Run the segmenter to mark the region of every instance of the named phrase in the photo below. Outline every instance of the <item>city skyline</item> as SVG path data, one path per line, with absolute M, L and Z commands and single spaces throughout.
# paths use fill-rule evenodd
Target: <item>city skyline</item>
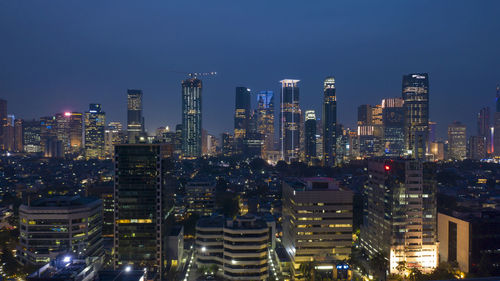
M 445 138 L 447 125 L 455 121 L 461 121 L 474 131 L 477 111 L 486 106 L 494 108 L 495 88 L 500 76 L 495 48 L 498 39 L 493 35 L 500 25 L 493 20 L 496 2 L 484 2 L 480 5 L 423 2 L 419 7 L 397 2 L 379 9 L 381 13 L 370 14 L 369 9 L 359 9 L 353 4 L 307 6 L 299 18 L 280 15 L 282 20 L 266 24 L 254 21 L 248 26 L 238 23 L 232 27 L 226 26 L 235 17 L 231 13 L 246 8 L 258 18 L 266 18 L 283 7 L 273 4 L 265 9 L 258 3 L 247 5 L 198 3 L 200 10 L 208 9 L 209 13 L 199 13 L 200 19 L 190 22 L 181 19 L 178 25 L 172 23 L 180 17 L 174 14 L 187 8 L 185 3 L 175 7 L 165 4 L 137 8 L 127 1 L 118 7 L 102 5 L 96 10 L 89 9 L 91 5 L 62 3 L 57 7 L 41 7 L 36 4 L 18 7 L 13 3 L 4 4 L 0 14 L 0 34 L 9 39 L 0 50 L 0 58 L 8 67 L 0 68 L 0 97 L 9 101 L 9 113 L 26 120 L 64 111 L 83 112 L 90 103 L 101 103 L 106 110 L 108 120 L 126 122 L 124 91 L 137 88 L 144 91 L 144 115 L 148 132 L 152 133 L 158 127 L 168 125 L 172 128 L 181 122 L 181 108 L 180 82 L 187 75 L 175 72 L 204 71 L 218 71 L 217 77 L 204 78 L 204 129 L 217 134 L 234 129 L 230 118 L 233 114 L 234 87 L 244 85 L 256 93 L 262 90 L 279 91 L 279 80 L 290 76 L 301 80 L 301 110 L 315 110 L 321 118 L 322 80 L 331 74 L 337 78 L 338 123 L 353 128 L 356 121 L 356 108 L 361 104 L 374 104 L 383 98 L 399 97 L 401 76 L 407 73 L 429 72 L 430 96 L 430 119 L 437 122 L 439 137 Z M 208 42 L 182 49 L 173 40 L 185 28 L 197 27 Z M 125 14 L 133 12 L 152 16 L 145 21 L 131 24 L 116 15 L 118 11 Z M 279 31 L 286 28 L 294 29 L 296 36 L 280 43 Z M 223 34 L 236 29 L 242 31 L 231 44 Z M 45 35 L 20 38 L 7 27 L 17 25 L 16 32 Z M 302 6 L 293 4 L 282 9 L 296 14 Z M 449 7 L 456 17 L 441 17 L 441 12 Z M 53 36 L 60 36 L 66 44 L 54 45 Z M 87 21 L 77 10 L 93 16 L 95 21 Z M 260 42 L 267 42 L 268 49 L 253 48 Z M 56 32 L 47 31 L 55 25 L 63 25 Z M 408 20 L 417 15 L 427 20 L 423 21 Z M 407 37 L 406 30 L 414 30 L 415 37 Z M 188 46 L 194 39 L 181 36 Z M 82 46 L 73 44 L 87 38 L 94 46 L 84 40 Z M 165 33 L 165 39 L 156 39 L 160 33 Z M 287 46 L 282 52 L 278 51 L 283 43 Z M 222 12 L 226 17 L 215 20 Z M 242 64 L 248 66 L 243 69 L 236 67 Z M 322 36 L 327 30 L 332 36 Z M 209 21 L 206 27 L 198 25 Z M 256 100 L 252 97 L 253 109 Z M 210 31 L 216 27 L 221 31 Z

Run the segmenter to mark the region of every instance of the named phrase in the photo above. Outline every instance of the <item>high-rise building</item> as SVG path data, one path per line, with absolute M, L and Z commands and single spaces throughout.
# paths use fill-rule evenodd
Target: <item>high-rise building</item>
M 281 158 L 287 162 L 298 160 L 300 147 L 300 118 L 301 114 L 299 104 L 299 91 L 298 82 L 301 80 L 288 79 L 280 80 L 281 86 L 281 97 L 280 120 L 280 144 Z
M 115 196 L 114 200 L 115 218 L 114 241 L 114 265 L 115 269 L 121 268 L 127 264 L 139 269 L 145 268 L 163 275 L 165 258 L 163 240 L 165 233 L 165 217 L 167 208 L 166 204 L 164 184 L 164 159 L 166 155 L 162 144 L 120 144 L 115 146 Z
M 251 110 L 251 89 L 244 87 L 236 87 L 235 100 L 235 105 L 234 128 L 234 139 L 237 153 L 242 153 L 243 147 L 243 141 L 249 131 L 249 126 Z
M 23 264 L 27 264 L 38 265 L 45 264 L 59 255 L 71 253 L 75 257 L 100 257 L 103 253 L 101 232 L 102 230 L 102 201 L 96 198 L 59 196 L 50 198 L 40 199 L 33 201 L 28 205 L 21 205 L 19 208 L 20 235 L 20 244 L 18 248 L 18 256 Z
M 315 111 L 313 110 L 306 110 L 305 113 L 305 154 L 306 162 L 309 162 L 316 158 L 316 144 L 317 146 L 316 139 L 316 126 L 317 128 Z
M 465 125 L 458 122 L 454 122 L 448 126 L 448 159 L 455 160 L 464 160 L 467 156 L 467 146 L 466 129 Z
M 110 122 L 104 132 L 104 148 L 105 156 L 109 158 L 113 158 L 114 152 L 114 145 L 120 144 L 125 142 L 126 138 L 126 134 L 123 130 L 123 125 L 119 122 Z
M 41 121 L 33 119 L 33 120 L 24 122 L 23 125 L 24 151 L 28 153 L 38 153 L 42 151 L 41 138 Z
M 5 143 L 7 122 L 7 101 L 3 99 L 0 99 L 0 150 L 5 150 Z
M 488 154 L 492 154 L 493 150 L 492 140 L 490 136 L 491 134 L 490 110 L 490 108 L 489 107 L 485 107 L 480 110 L 478 114 L 477 127 L 477 136 L 480 136 L 485 137 L 486 141 L 486 149 Z
M 438 264 L 437 224 L 436 219 L 437 212 L 436 201 L 436 182 L 429 177 L 431 173 L 419 160 L 405 160 L 375 159 L 368 162 L 369 180 L 365 186 L 364 193 L 366 200 L 363 212 L 364 216 L 360 239 L 362 248 L 368 253 L 370 257 L 380 254 L 387 259 L 390 273 L 398 273 L 398 263 L 405 261 L 408 268 L 417 268 L 426 273 L 431 272 Z
M 301 263 L 314 262 L 316 266 L 335 266 L 338 262 L 348 258 L 351 253 L 352 240 L 353 206 L 353 191 L 339 186 L 333 178 L 306 178 L 304 179 L 288 179 L 283 182 L 283 245 L 291 259 L 291 263 L 294 273 L 298 274 Z
M 65 112 L 63 113 L 59 113 L 55 115 L 56 135 L 58 140 L 62 142 L 63 149 L 65 154 L 76 153 L 80 152 L 83 144 L 83 114 L 78 112 Z
M 257 113 L 258 117 L 257 124 L 257 132 L 261 134 L 263 138 L 264 144 L 262 150 L 263 154 L 262 156 L 265 160 L 267 157 L 267 152 L 274 150 L 274 141 L 275 137 L 274 122 L 274 91 L 260 91 L 257 97 Z
M 471 136 L 469 139 L 469 151 L 468 149 L 469 154 L 468 158 L 475 160 L 479 160 L 487 158 L 487 144 L 486 137 L 482 136 Z
M 366 105 L 362 105 L 358 106 L 358 120 L 357 124 L 360 125 L 371 125 L 373 120 L 372 115 L 373 109 L 372 111 L 372 106 L 368 104 L 364 104 Z
M 13 152 L 15 151 L 15 116 L 8 113 L 7 118 L 7 123 L 5 127 L 4 128 L 4 146 L 5 150 Z
M 85 113 L 85 155 L 87 159 L 104 159 L 105 155 L 105 125 L 106 127 L 105 118 L 105 112 L 103 112 L 100 104 L 89 104 L 89 111 Z
M 427 151 L 427 147 L 429 131 L 429 82 L 427 73 L 416 73 L 416 74 L 403 75 L 402 90 L 402 97 L 404 100 L 404 104 L 406 111 L 406 116 L 405 120 L 406 124 L 406 148 L 413 159 L 425 159 Z
M 14 121 L 14 150 L 17 152 L 23 152 L 24 150 L 24 143 L 23 128 L 24 120 L 22 119 L 16 118 Z
M 139 142 L 139 137 L 144 137 L 145 133 L 145 127 L 143 113 L 143 94 L 142 90 L 128 89 L 127 92 L 127 129 L 128 143 L 134 144 Z
M 495 157 L 496 158 L 500 158 L 500 85 L 497 85 L 496 92 L 496 103 L 495 108 L 496 110 L 494 114 L 493 129 L 494 134 L 493 139 L 493 153 Z
M 383 137 L 384 153 L 386 156 L 393 157 L 403 156 L 405 152 L 405 121 L 404 100 L 401 98 L 389 98 L 387 99 L 383 99 L 382 103 L 383 115 Z
M 226 132 L 222 134 L 222 154 L 227 157 L 232 155 L 233 154 L 234 142 L 234 137 L 230 133 Z
M 200 157 L 202 153 L 202 81 L 196 78 L 192 78 L 182 81 L 182 136 L 182 149 L 183 157 L 188 158 L 193 158 Z
M 324 90 L 323 105 L 323 116 L 322 114 L 323 122 L 323 157 L 325 166 L 332 166 L 336 164 L 337 133 L 337 116 L 336 93 L 335 81 L 334 77 L 327 77 L 324 81 L 323 86 Z
M 187 209 L 188 214 L 196 214 L 200 216 L 209 216 L 214 213 L 215 205 L 215 193 L 216 183 L 209 179 L 201 178 L 197 178 L 187 183 L 185 188 L 186 196 L 185 202 Z
M 196 227 L 196 262 L 199 267 L 215 265 L 222 268 L 224 278 L 228 280 L 267 280 L 269 276 L 268 246 L 270 234 L 268 224 L 262 219 L 250 214 L 247 214 L 243 216 L 239 216 L 234 219 L 226 219 L 221 216 L 206 217 L 198 220 Z

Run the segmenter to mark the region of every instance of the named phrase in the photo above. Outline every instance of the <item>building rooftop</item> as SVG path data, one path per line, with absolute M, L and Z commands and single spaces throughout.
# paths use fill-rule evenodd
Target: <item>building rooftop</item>
M 301 191 L 312 190 L 316 191 L 327 190 L 342 190 L 339 186 L 337 181 L 332 178 L 322 177 L 312 177 L 310 178 L 300 178 L 302 179 L 296 178 L 286 179 L 287 184 L 293 188 L 297 191 Z
M 90 204 L 101 200 L 95 197 L 65 196 L 54 196 L 56 197 L 51 197 L 40 199 L 35 200 L 30 203 L 28 207 L 78 207 Z

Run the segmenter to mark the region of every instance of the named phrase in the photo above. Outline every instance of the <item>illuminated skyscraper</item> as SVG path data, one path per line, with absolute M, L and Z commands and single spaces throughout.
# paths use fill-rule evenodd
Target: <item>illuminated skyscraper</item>
M 273 91 L 261 91 L 257 97 L 257 112 L 258 116 L 257 125 L 257 130 L 263 138 L 264 143 L 262 151 L 263 153 L 263 157 L 267 158 L 266 156 L 267 152 L 274 150 L 274 133 L 275 135 L 274 126 L 274 95 Z
M 25 121 L 23 125 L 24 150 L 25 152 L 30 153 L 38 153 L 42 151 L 41 138 L 41 120 L 32 120 L 30 121 Z
M 14 150 L 17 152 L 23 152 L 24 150 L 23 144 L 24 144 L 23 130 L 23 126 L 24 122 L 23 119 L 16 118 L 14 121 Z
M 372 117 L 372 106 L 368 104 L 364 104 L 366 105 L 362 105 L 358 106 L 358 120 L 357 124 L 360 125 L 371 125 L 372 123 L 373 118 Z
M 89 104 L 89 111 L 85 113 L 85 155 L 87 159 L 94 159 L 98 158 L 103 160 L 105 156 L 105 116 L 105 112 L 103 112 L 100 104 Z
M 146 268 L 150 271 L 157 271 L 161 276 L 166 260 L 163 242 L 166 224 L 166 197 L 164 185 L 164 160 L 166 156 L 162 144 L 120 144 L 115 146 L 115 180 L 114 187 L 115 201 L 114 258 L 114 269 L 120 269 L 129 264 L 137 269 Z
M 496 111 L 494 115 L 494 135 L 493 142 L 494 154 L 495 158 L 499 158 L 500 156 L 500 86 L 498 85 L 497 84 L 496 93 Z
M 234 128 L 234 139 L 237 153 L 241 153 L 243 149 L 243 141 L 249 132 L 249 125 L 251 110 L 251 92 L 249 88 L 243 87 L 236 87 L 235 100 L 235 105 Z
M 467 155 L 467 145 L 466 130 L 466 126 L 458 122 L 454 122 L 448 126 L 448 159 L 455 160 L 464 160 Z
M 282 87 L 281 92 L 280 126 L 281 156 L 284 161 L 290 162 L 298 159 L 300 146 L 300 118 L 301 114 L 299 104 L 299 91 L 298 82 L 301 80 L 285 79 L 280 81 Z
M 387 259 L 390 273 L 398 273 L 398 264 L 403 261 L 411 268 L 417 268 L 426 274 L 430 272 L 438 265 L 437 220 L 436 183 L 431 177 L 432 173 L 429 167 L 423 165 L 420 161 L 412 160 L 394 160 L 381 158 L 368 161 L 368 167 L 369 179 L 364 188 L 364 195 L 365 201 L 363 213 L 364 215 L 360 238 L 361 247 L 367 252 L 370 257 L 380 254 Z
M 183 157 L 188 158 L 193 158 L 200 157 L 202 153 L 202 81 L 196 78 L 191 78 L 186 80 L 182 81 L 182 133 L 182 147 Z
M 120 144 L 125 142 L 126 136 L 125 130 L 124 132 L 123 129 L 123 125 L 119 122 L 110 122 L 105 130 L 104 134 L 105 136 L 104 142 L 104 146 L 105 156 L 109 158 L 113 158 L 114 154 L 114 145 Z
M 305 154 L 306 162 L 310 162 L 312 159 L 316 158 L 316 126 L 317 128 L 315 111 L 313 110 L 309 110 L 305 111 L 305 146 Z
M 144 119 L 142 109 L 143 111 L 143 94 L 142 90 L 129 89 L 127 92 L 127 123 L 128 143 L 132 144 L 137 143 L 139 138 L 145 134 L 145 130 Z
M 404 100 L 404 104 L 406 109 L 406 116 L 405 120 L 406 124 L 406 147 L 411 153 L 412 158 L 417 159 L 425 159 L 427 148 L 429 129 L 429 88 L 428 73 L 418 73 L 416 74 L 403 75 L 402 90 L 402 96 Z
M 493 150 L 491 136 L 491 131 L 490 112 L 490 108 L 488 107 L 483 107 L 478 114 L 477 126 L 478 132 L 477 130 L 477 135 L 480 136 L 485 137 L 486 141 L 486 145 L 487 153 L 492 153 Z
M 83 122 L 82 118 L 83 114 L 78 112 L 66 112 L 62 113 L 55 114 L 56 130 L 56 135 L 58 140 L 62 142 L 63 150 L 65 154 L 74 153 L 80 152 L 83 143 L 82 139 L 83 131 Z
M 8 124 L 7 119 L 7 101 L 3 99 L 0 99 L 0 150 L 5 150 L 5 142 L 7 131 L 6 133 L 6 128 Z
M 336 129 L 337 131 L 337 115 L 336 96 L 335 77 L 327 77 L 324 81 L 324 88 L 323 111 L 323 140 L 324 154 L 323 152 L 324 164 L 326 166 L 334 166 L 336 163 L 336 158 L 337 136 Z
M 384 154 L 387 156 L 395 156 L 393 157 L 403 156 L 405 149 L 405 140 L 404 136 L 405 132 L 405 119 L 404 103 L 403 99 L 399 98 L 391 98 L 382 100 L 383 116 L 383 134 Z
M 486 146 L 487 142 L 486 141 L 486 137 L 482 136 L 471 136 L 469 139 L 469 151 L 468 149 L 469 154 L 468 158 L 475 160 L 479 160 L 484 159 L 487 157 L 487 151 Z

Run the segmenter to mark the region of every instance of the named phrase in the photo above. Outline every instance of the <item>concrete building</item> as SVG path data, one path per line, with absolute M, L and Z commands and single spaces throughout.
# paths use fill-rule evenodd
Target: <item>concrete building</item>
M 96 198 L 72 197 L 61 196 L 57 197 L 36 200 L 28 205 L 20 205 L 19 210 L 20 232 L 20 244 L 18 250 L 18 259 L 24 264 L 42 265 L 47 263 L 61 254 L 70 254 L 75 257 L 98 257 L 102 255 L 102 201 Z
M 458 122 L 454 122 L 448 126 L 448 159 L 453 160 L 458 160 L 460 161 L 466 159 L 467 155 L 467 145 L 466 130 L 466 126 Z
M 187 212 L 190 214 L 197 214 L 201 216 L 209 216 L 213 214 L 215 206 L 215 190 L 216 184 L 214 181 L 207 179 L 195 179 L 195 180 L 188 182 L 185 188 L 186 194 L 186 198 L 185 202 L 187 207 Z
M 333 266 L 339 261 L 347 259 L 351 253 L 352 240 L 353 194 L 351 190 L 341 187 L 331 178 L 307 178 L 303 179 L 288 179 L 283 182 L 283 245 L 291 259 L 296 276 L 300 275 L 298 271 L 301 263 L 313 261 L 318 265 Z
M 268 251 L 269 229 L 267 223 L 263 220 L 250 214 L 226 220 L 220 216 L 215 216 L 202 219 L 199 220 L 196 227 L 196 243 L 197 263 L 199 267 L 205 266 L 215 265 L 223 269 L 223 277 L 232 280 L 266 280 L 269 276 Z

